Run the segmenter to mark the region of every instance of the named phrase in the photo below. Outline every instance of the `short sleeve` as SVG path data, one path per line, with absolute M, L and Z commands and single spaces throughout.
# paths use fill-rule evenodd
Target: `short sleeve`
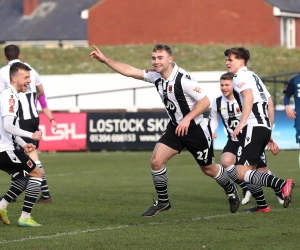
M 207 96 L 207 91 L 201 87 L 200 83 L 197 82 L 197 81 L 190 79 L 184 77 L 186 76 L 183 76 L 182 83 L 182 85 L 184 89 L 185 94 L 189 95 L 192 98 L 197 101 L 201 100 L 202 99 L 206 96 Z
M 9 91 L 5 91 L 3 92 L 2 93 L 0 97 L 1 109 L 1 111 L 2 117 L 7 116 L 12 116 L 17 117 L 18 105 L 18 100 L 16 96 L 8 92 L 11 92 Z
M 249 76 L 249 74 L 239 73 L 234 79 L 234 90 L 240 93 L 244 90 L 247 89 L 252 89 L 253 85 L 254 79 Z
M 31 73 L 35 75 L 34 80 L 35 78 L 35 84 L 34 82 L 35 86 L 41 85 L 42 84 L 40 75 L 33 69 L 31 70 L 32 72 Z
M 155 83 L 156 80 L 161 78 L 161 75 L 158 73 L 154 71 L 148 70 L 143 70 L 144 77 L 144 81 L 152 83 Z

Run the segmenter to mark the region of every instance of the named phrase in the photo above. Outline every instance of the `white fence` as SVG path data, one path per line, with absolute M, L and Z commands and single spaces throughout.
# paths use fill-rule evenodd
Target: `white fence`
M 48 106 L 53 111 L 68 111 L 91 110 L 124 109 L 130 110 L 141 109 L 161 109 L 163 106 L 155 88 L 149 83 L 131 78 L 126 77 L 116 73 L 108 74 L 81 74 L 59 75 L 43 75 L 41 76 L 46 95 L 48 98 Z M 207 90 L 209 98 L 212 99 L 221 93 L 219 86 L 219 78 L 225 71 L 216 71 L 212 72 L 190 72 L 201 84 L 202 88 Z M 55 98 L 54 97 L 64 96 L 69 95 L 71 97 Z M 131 90 L 121 91 L 117 90 L 129 88 Z M 145 87 L 149 85 L 149 88 L 137 89 L 140 87 Z M 98 93 L 96 92 L 112 91 L 108 93 Z M 93 94 L 83 95 L 81 94 L 91 93 Z M 137 88 L 135 92 L 131 89 Z M 78 95 L 78 99 L 76 101 L 76 95 Z

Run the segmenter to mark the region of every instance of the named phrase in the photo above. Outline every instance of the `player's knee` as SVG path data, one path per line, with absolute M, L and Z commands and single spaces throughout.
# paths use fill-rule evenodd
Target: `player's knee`
M 215 177 L 219 172 L 219 166 L 218 168 L 216 164 L 211 164 L 207 166 L 201 166 L 200 164 L 200 167 L 203 173 L 208 176 L 213 177 Z
M 156 171 L 162 169 L 162 168 L 164 164 L 161 159 L 158 158 L 154 156 L 152 156 L 151 159 L 151 166 L 152 170 Z
M 36 167 L 33 171 L 28 174 L 28 176 L 38 178 L 42 178 L 43 174 L 43 170 L 38 167 Z
M 223 154 L 221 158 L 221 165 L 225 168 L 227 168 L 235 164 L 235 155 L 233 158 L 232 156 L 227 154 Z

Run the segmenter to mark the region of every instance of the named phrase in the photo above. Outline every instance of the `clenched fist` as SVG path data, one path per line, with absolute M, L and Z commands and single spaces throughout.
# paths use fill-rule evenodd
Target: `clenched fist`
M 27 143 L 24 147 L 25 152 L 28 153 L 29 153 L 36 149 L 36 146 L 31 143 Z
M 33 133 L 32 138 L 33 140 L 38 141 L 41 139 L 42 135 L 42 131 L 37 131 Z

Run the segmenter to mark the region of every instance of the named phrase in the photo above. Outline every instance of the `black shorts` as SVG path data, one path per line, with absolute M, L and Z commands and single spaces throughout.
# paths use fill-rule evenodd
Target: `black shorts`
M 228 152 L 233 154 L 236 155 L 238 147 L 238 141 L 234 141 L 230 139 L 228 139 L 226 144 L 222 152 L 222 154 Z
M 222 154 L 227 152 L 231 153 L 235 155 L 237 154 L 238 146 L 238 141 L 234 141 L 230 139 L 229 138 L 222 152 Z M 267 165 L 267 161 L 266 156 L 264 151 L 263 153 L 260 157 L 259 162 L 258 160 L 256 168 L 260 168 L 268 166 Z M 236 163 L 235 164 L 236 166 Z
M 265 127 L 259 126 L 254 126 L 254 127 L 248 124 L 243 128 L 242 133 L 239 137 L 239 140 L 237 152 L 237 165 L 253 165 L 258 164 L 261 160 L 261 156 L 263 155 L 264 151 L 265 148 L 270 139 L 271 135 L 271 130 Z
M 267 159 L 264 151 L 263 153 L 260 157 L 259 162 L 258 160 L 256 168 L 261 168 L 266 167 L 268 166 Z
M 15 179 L 19 178 L 24 177 L 33 170 L 36 166 L 35 162 L 27 155 L 21 150 L 15 150 L 13 151 L 8 151 L 0 152 L 0 160 L 1 158 L 0 165 L 0 169 L 4 171 L 10 175 Z
M 38 118 L 34 118 L 26 120 L 19 120 L 19 122 L 20 128 L 26 131 L 34 133 L 35 132 L 39 130 L 39 116 Z M 25 141 L 25 142 L 34 144 L 36 147 L 37 149 L 40 141 L 36 141 L 30 138 L 24 137 L 21 138 Z
M 185 148 L 192 154 L 199 165 L 204 166 L 211 165 L 214 161 L 214 156 L 212 139 L 210 126 L 208 125 L 206 129 L 203 130 L 201 126 L 197 125 L 192 127 L 189 127 L 188 134 L 182 137 L 176 136 L 175 131 L 176 127 L 170 122 L 167 126 L 167 128 L 165 132 L 159 140 L 158 142 L 162 143 L 173 149 L 178 151 L 179 153 Z

